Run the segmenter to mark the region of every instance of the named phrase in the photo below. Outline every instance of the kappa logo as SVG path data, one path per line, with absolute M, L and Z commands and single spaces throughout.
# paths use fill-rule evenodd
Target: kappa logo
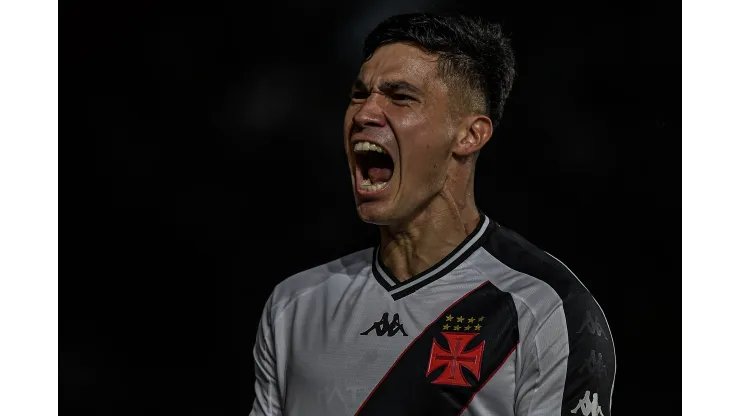
M 375 330 L 376 336 L 382 336 L 386 335 L 390 338 L 400 331 L 404 336 L 408 336 L 404 329 L 402 324 L 400 323 L 400 319 L 398 313 L 394 314 L 392 322 L 388 320 L 389 313 L 387 312 L 383 314 L 381 319 L 373 324 L 371 327 L 364 332 L 361 333 L 361 335 L 367 335 L 373 330 Z
M 578 404 L 575 408 L 571 410 L 571 413 L 577 414 L 580 409 L 581 412 L 580 416 L 604 416 L 601 406 L 598 403 L 598 394 L 593 392 L 593 400 L 590 399 L 590 391 L 587 390 L 584 395 L 583 399 L 579 400 Z
M 477 336 L 479 332 L 468 332 L 481 330 L 484 317 L 479 318 L 447 315 L 442 328 L 445 332 L 441 332 L 450 347 L 449 351 L 441 346 L 436 339 L 432 339 L 432 346 L 426 376 L 430 375 L 436 368 L 444 367 L 444 371 L 431 383 L 467 387 L 471 385 L 466 379 L 461 371 L 463 366 L 471 371 L 477 380 L 480 380 L 481 364 L 485 341 L 481 342 L 477 347 L 466 349 L 471 340 Z M 447 332 L 447 330 L 458 331 L 462 330 L 467 332 Z
M 603 357 L 601 353 L 598 353 L 598 359 L 595 350 L 591 350 L 590 355 L 579 370 L 579 373 L 581 373 L 585 370 L 587 370 L 589 374 L 593 375 L 595 374 L 601 377 L 607 377 L 607 368 L 603 361 Z
M 581 333 L 585 329 L 592 335 L 602 336 L 608 340 L 606 333 L 603 329 L 598 320 L 594 318 L 590 311 L 586 311 L 586 316 L 580 328 L 576 333 Z

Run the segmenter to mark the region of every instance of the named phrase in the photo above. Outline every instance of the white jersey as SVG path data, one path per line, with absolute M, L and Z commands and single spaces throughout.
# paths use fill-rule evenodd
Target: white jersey
M 511 231 L 482 215 L 478 227 L 448 256 L 423 273 L 400 283 L 378 259 L 377 248 L 364 250 L 295 275 L 277 285 L 264 308 L 254 350 L 257 393 L 251 415 L 496 415 L 500 416 L 551 415 L 609 416 L 615 369 L 615 356 L 612 336 L 603 313 L 587 289 L 565 265 Z

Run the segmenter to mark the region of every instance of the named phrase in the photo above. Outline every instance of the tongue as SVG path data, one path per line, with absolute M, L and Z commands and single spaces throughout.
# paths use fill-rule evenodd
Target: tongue
M 391 179 L 392 174 L 392 170 L 388 168 L 381 168 L 373 167 L 368 170 L 369 178 L 373 183 L 382 182 L 386 182 Z

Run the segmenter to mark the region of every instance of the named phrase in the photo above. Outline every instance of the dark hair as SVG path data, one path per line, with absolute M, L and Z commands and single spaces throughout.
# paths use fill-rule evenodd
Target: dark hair
M 366 37 L 364 45 L 364 59 L 369 59 L 375 50 L 381 46 L 398 42 L 411 44 L 439 58 L 440 74 L 448 80 L 457 80 L 463 82 L 464 91 L 475 96 L 481 95 L 482 103 L 477 106 L 471 96 L 469 101 L 475 111 L 481 111 L 490 117 L 495 130 L 502 116 L 504 104 L 511 90 L 515 74 L 515 58 L 509 39 L 504 36 L 500 25 L 464 15 L 440 15 L 428 13 L 412 13 L 392 16 L 381 23 Z

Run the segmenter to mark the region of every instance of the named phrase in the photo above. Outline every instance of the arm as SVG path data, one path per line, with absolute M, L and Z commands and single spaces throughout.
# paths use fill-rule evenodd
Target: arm
M 257 332 L 253 354 L 254 358 L 255 376 L 255 399 L 249 416 L 278 416 L 282 414 L 280 397 L 278 391 L 274 337 L 271 308 L 272 302 L 271 296 L 264 308 Z
M 520 386 L 517 387 L 516 415 L 521 416 L 548 415 L 607 416 L 611 414 L 611 396 L 616 367 L 613 341 L 603 313 L 590 294 L 586 292 L 569 296 L 538 328 L 525 352 Z

